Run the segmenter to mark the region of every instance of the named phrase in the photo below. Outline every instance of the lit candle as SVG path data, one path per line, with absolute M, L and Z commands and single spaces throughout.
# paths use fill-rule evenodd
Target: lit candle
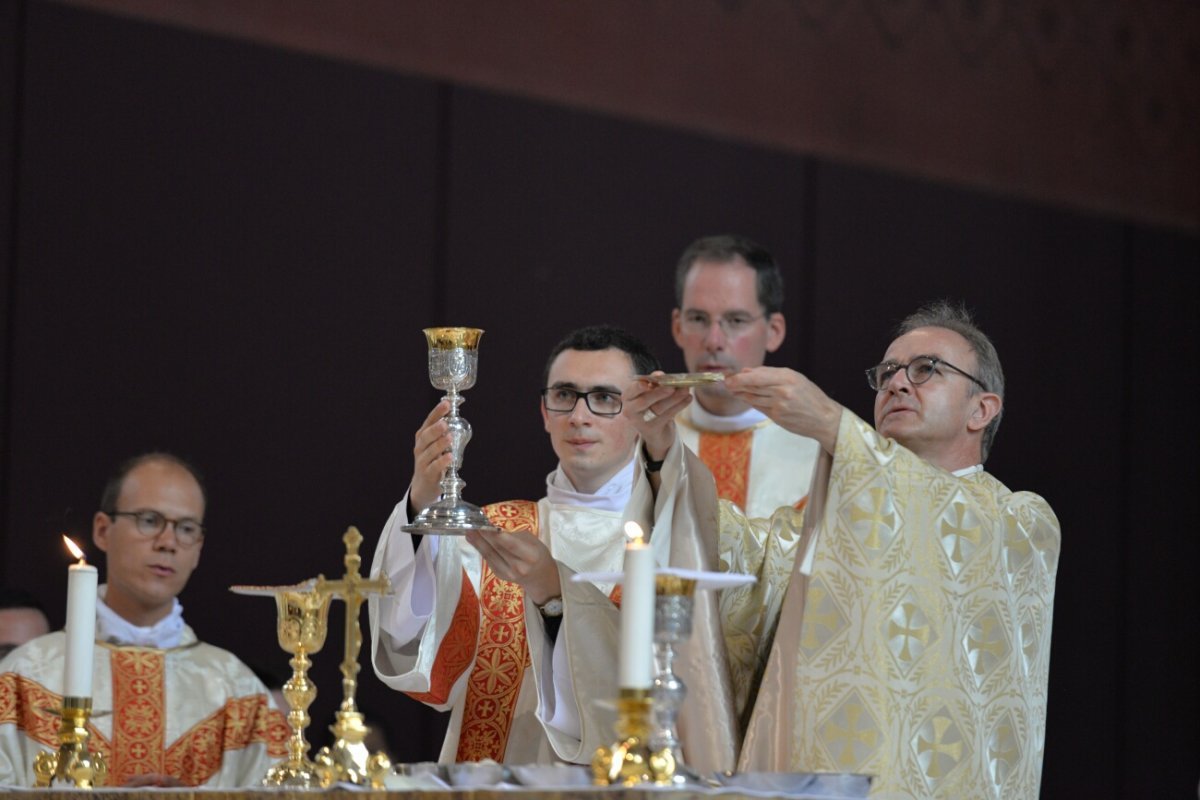
M 96 567 L 87 564 L 82 551 L 73 541 L 64 535 L 64 540 L 72 553 L 79 561 L 69 567 L 66 621 L 66 632 L 67 640 L 63 697 L 90 698 L 92 694 L 92 675 L 94 651 L 98 575 Z
M 623 585 L 621 595 L 621 628 L 619 674 L 619 687 L 626 689 L 650 689 L 652 682 L 652 658 L 655 600 L 655 566 L 653 553 L 644 540 L 642 530 L 637 523 L 630 521 L 624 526 L 628 541 L 625 552 Z

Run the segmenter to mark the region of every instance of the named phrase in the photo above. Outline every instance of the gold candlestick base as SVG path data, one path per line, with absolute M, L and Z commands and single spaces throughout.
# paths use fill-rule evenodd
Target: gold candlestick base
M 592 762 L 593 778 L 595 785 L 619 785 L 632 786 L 646 783 L 671 784 L 675 771 L 675 759 L 670 749 L 651 750 L 648 743 L 651 727 L 652 701 L 647 690 L 621 689 L 617 702 L 618 717 L 614 727 L 619 740 L 609 747 L 598 748 Z
M 383 752 L 371 754 L 363 741 L 371 729 L 365 724 L 363 715 L 356 711 L 340 711 L 335 714 L 336 722 L 330 729 L 336 738 L 332 748 L 324 747 L 317 754 L 314 760 L 319 768 L 329 773 L 335 782 L 345 782 L 360 785 L 369 785 L 376 790 L 384 788 L 384 778 L 391 772 L 392 766 L 389 757 Z
M 91 698 L 64 697 L 61 712 L 62 722 L 59 732 L 60 747 L 57 753 L 40 752 L 34 761 L 35 787 L 40 788 L 50 787 L 54 783 L 69 784 L 82 789 L 89 789 L 105 784 L 108 770 L 103 754 L 90 752 L 87 745 L 89 737 L 87 727 L 92 705 Z

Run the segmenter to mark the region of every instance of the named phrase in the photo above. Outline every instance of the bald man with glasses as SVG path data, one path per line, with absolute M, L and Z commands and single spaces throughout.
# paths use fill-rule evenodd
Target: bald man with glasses
M 98 733 L 89 744 L 107 758 L 109 785 L 229 788 L 259 785 L 271 763 L 286 755 L 287 724 L 252 671 L 228 651 L 201 642 L 183 619 L 179 596 L 199 562 L 205 539 L 205 492 L 194 468 L 168 453 L 150 453 L 125 462 L 106 486 L 93 521 L 93 542 L 106 556 L 106 583 L 99 588 L 93 673 L 93 710 L 92 725 Z M 60 631 L 42 636 L 17 649 L 0 663 L 0 785 L 32 786 L 35 779 L 32 768 L 37 752 L 57 749 L 58 722 L 47 711 L 61 706 L 66 635 Z

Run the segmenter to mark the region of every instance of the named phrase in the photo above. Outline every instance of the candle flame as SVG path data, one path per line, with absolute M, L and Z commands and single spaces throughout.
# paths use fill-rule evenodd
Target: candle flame
M 68 537 L 64 534 L 62 537 L 67 547 L 74 557 L 78 559 L 82 562 L 85 561 L 84 552 L 75 544 L 73 540 Z
M 627 521 L 624 526 L 625 533 L 630 543 L 636 542 L 640 544 L 644 542 L 644 534 L 642 529 L 638 523 L 634 521 Z

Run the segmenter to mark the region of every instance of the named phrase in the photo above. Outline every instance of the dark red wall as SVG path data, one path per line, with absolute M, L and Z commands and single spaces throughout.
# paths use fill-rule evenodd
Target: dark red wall
M 0 2 L 0 481 L 0 581 L 38 591 L 61 624 L 64 566 L 58 533 L 85 534 L 103 482 L 115 461 L 152 447 L 177 451 L 206 471 L 212 501 L 203 563 L 181 601 L 199 634 L 252 660 L 283 667 L 269 602 L 229 595 L 228 584 L 284 582 L 341 570 L 341 533 L 358 524 L 367 557 L 410 472 L 411 433 L 437 397 L 426 378 L 421 328 L 435 323 L 483 326 L 480 379 L 462 410 L 477 431 L 464 466 L 469 500 L 538 496 L 552 461 L 535 405 L 545 352 L 570 327 L 609 320 L 649 339 L 668 366 L 682 367 L 668 336 L 673 261 L 689 240 L 705 232 L 736 231 L 760 239 L 787 265 L 789 337 L 775 363 L 801 368 L 859 414 L 871 413 L 861 369 L 879 359 L 892 324 L 925 299 L 965 297 L 998 345 L 1008 372 L 1007 412 L 989 468 L 1011 487 L 1043 493 L 1060 516 L 1064 534 L 1053 644 L 1044 797 L 1186 796 L 1199 780 L 1196 526 L 1188 510 L 1197 482 L 1190 402 L 1197 389 L 1197 236 L 958 189 L 866 169 L 36 2 Z M 365 710 L 390 722 L 398 760 L 434 758 L 442 720 L 377 685 L 367 669 L 359 699 Z M 309 738 L 320 744 L 339 694 L 337 627 L 312 673 L 321 689 Z

